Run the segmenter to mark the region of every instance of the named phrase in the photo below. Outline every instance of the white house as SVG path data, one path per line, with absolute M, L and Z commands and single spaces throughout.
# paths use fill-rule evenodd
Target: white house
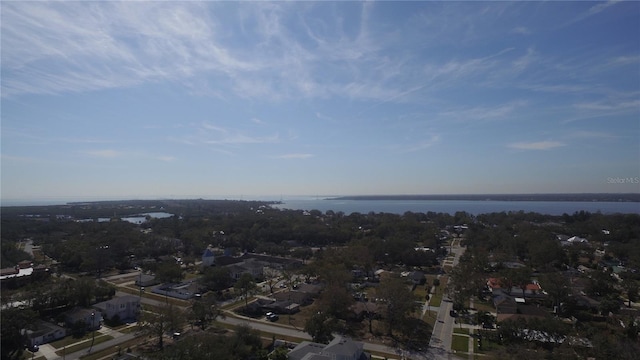
M 104 318 L 112 320 L 116 315 L 120 320 L 133 319 L 137 318 L 140 307 L 140 299 L 138 296 L 126 295 L 93 305 L 94 307 L 101 312 Z
M 61 327 L 54 324 L 42 321 L 38 321 L 35 325 L 35 329 L 23 329 L 22 332 L 25 335 L 30 346 L 39 345 L 45 344 L 65 337 L 66 333 L 65 329 Z

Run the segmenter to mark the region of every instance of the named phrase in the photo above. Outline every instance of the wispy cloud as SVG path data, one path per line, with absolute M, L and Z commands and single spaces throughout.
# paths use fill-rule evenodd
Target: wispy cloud
M 572 24 L 586 19 L 597 14 L 618 3 L 622 0 L 610 0 L 605 2 L 599 2 L 592 6 L 588 9 L 579 14 L 575 17 L 569 21 L 562 25 L 567 26 Z
M 636 111 L 640 110 L 640 100 L 630 100 L 626 101 L 606 101 L 586 102 L 573 104 L 575 108 L 581 110 L 594 111 L 592 110 L 601 111 Z
M 274 156 L 273 158 L 282 159 L 306 159 L 314 157 L 314 155 L 313 154 L 305 153 L 293 153 L 289 154 L 286 154 Z
M 171 162 L 175 160 L 176 158 L 172 156 L 159 156 L 155 159 L 166 162 Z
M 619 137 L 610 133 L 598 131 L 589 131 L 579 130 L 581 131 L 577 131 L 573 132 L 568 135 L 570 138 L 585 139 L 596 139 L 609 140 L 614 139 Z
M 513 33 L 523 35 L 529 35 L 533 32 L 527 28 L 523 26 L 519 26 L 514 28 L 510 31 Z
M 559 147 L 565 146 L 566 144 L 556 141 L 540 141 L 538 142 L 519 142 L 508 144 L 507 147 L 509 148 L 521 150 L 548 150 Z
M 425 139 L 417 143 L 413 144 L 409 146 L 404 146 L 402 150 L 402 152 L 408 153 L 420 151 L 431 147 L 435 145 L 440 142 L 440 135 L 436 134 L 432 134 Z
M 505 104 L 501 104 L 494 106 L 481 106 L 457 110 L 451 110 L 445 111 L 439 114 L 441 116 L 456 121 L 464 122 L 475 121 L 490 121 L 503 119 L 512 114 L 517 110 L 527 105 L 527 101 L 520 100 L 518 101 L 510 102 Z
M 85 151 L 84 153 L 92 157 L 102 158 L 106 158 L 107 159 L 119 157 L 123 155 L 123 153 L 122 152 L 111 149 L 104 149 L 102 150 L 95 150 Z
M 235 134 L 218 139 L 206 140 L 205 141 L 206 144 L 224 145 L 247 144 L 256 144 L 271 143 L 275 143 L 279 141 L 279 136 L 275 135 L 263 137 L 250 136 L 242 134 Z

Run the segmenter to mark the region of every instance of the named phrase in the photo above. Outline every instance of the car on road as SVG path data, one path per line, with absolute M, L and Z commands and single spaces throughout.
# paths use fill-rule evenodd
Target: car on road
M 267 312 L 266 315 L 266 319 L 273 322 L 277 321 L 279 318 L 280 317 L 276 314 L 272 312 Z

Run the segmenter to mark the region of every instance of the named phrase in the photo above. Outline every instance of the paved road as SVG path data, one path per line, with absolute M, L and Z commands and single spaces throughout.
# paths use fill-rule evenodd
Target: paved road
M 455 359 L 451 352 L 452 336 L 454 325 L 454 318 L 450 316 L 450 312 L 452 309 L 452 304 L 445 295 L 438 310 L 437 320 L 434 326 L 426 356 L 427 359 Z M 458 264 L 460 256 L 463 254 L 466 248 L 460 246 L 460 239 L 457 239 L 452 242 L 451 252 L 454 256 L 454 258 L 450 265 L 454 267 Z

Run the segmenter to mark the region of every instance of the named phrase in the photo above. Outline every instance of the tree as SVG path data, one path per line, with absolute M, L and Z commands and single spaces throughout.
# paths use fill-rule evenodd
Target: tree
M 192 301 L 191 306 L 187 315 L 193 327 L 194 322 L 198 326 L 204 331 L 208 325 L 218 317 L 224 318 L 224 314 L 221 309 L 217 305 L 214 296 L 210 295 L 197 300 Z
M 399 278 L 395 277 L 389 277 L 382 280 L 375 294 L 385 302 L 385 321 L 388 326 L 388 334 L 392 335 L 394 329 L 400 328 L 408 315 L 415 311 L 417 307 L 416 298 L 410 290 L 408 286 Z
M 249 306 L 248 305 L 248 298 L 253 292 L 256 288 L 256 284 L 254 280 L 252 275 L 248 273 L 243 273 L 234 286 L 234 287 L 241 295 L 245 300 L 245 307 Z
M 164 283 L 176 283 L 181 281 L 183 277 L 182 269 L 176 262 L 173 261 L 169 262 L 164 262 L 157 267 L 156 272 L 156 278 L 159 282 Z
M 13 360 L 22 358 L 23 351 L 26 338 L 22 331 L 24 329 L 30 328 L 34 323 L 37 316 L 35 312 L 28 308 L 7 308 L 0 312 L 1 322 L 0 320 L 1 333 L 0 337 L 1 341 L 0 351 L 2 359 Z
M 94 280 L 90 278 L 84 277 L 77 280 L 73 283 L 74 297 L 77 305 L 84 307 L 89 307 L 92 301 L 96 288 L 96 284 Z
M 156 308 L 157 312 L 145 311 L 142 312 L 141 319 L 138 324 L 140 330 L 150 336 L 154 336 L 158 338 L 158 344 L 159 348 L 163 349 L 163 335 L 170 331 L 176 331 L 181 329 L 183 321 L 183 315 L 180 308 L 170 303 L 160 305 Z
M 553 303 L 553 306 L 558 306 L 568 298 L 569 294 L 569 282 L 563 275 L 559 274 L 546 274 L 541 277 L 541 286 L 548 294 Z
M 236 330 L 231 336 L 214 334 L 206 332 L 198 333 L 186 337 L 164 351 L 153 355 L 154 358 L 162 360 L 175 360 L 177 359 L 184 360 L 217 359 L 234 360 L 267 360 L 267 355 L 262 346 L 261 340 L 259 332 L 251 329 L 245 325 L 236 328 Z
M 323 343 L 329 343 L 333 338 L 332 333 L 336 328 L 337 325 L 334 317 L 330 317 L 327 313 L 319 312 L 314 314 L 309 318 L 305 324 L 304 330 L 311 336 L 314 342 Z
M 355 301 L 352 295 L 348 290 L 345 285 L 333 284 L 326 286 L 318 300 L 320 306 L 328 315 L 341 319 L 346 319 L 349 309 Z
M 203 276 L 199 280 L 200 284 L 205 288 L 217 292 L 228 288 L 232 286 L 232 281 L 230 273 L 229 268 L 225 267 L 210 267 L 205 269 Z
M 531 279 L 531 269 L 527 267 L 518 267 L 520 268 L 510 269 L 512 268 L 505 269 L 504 274 L 505 282 L 510 286 L 518 286 L 522 291 L 523 298 L 525 295 L 526 286 L 530 283 Z
M 269 267 L 265 267 L 263 271 L 264 276 L 266 284 L 269 286 L 270 293 L 273 294 L 274 290 L 273 287 L 277 282 L 278 278 L 277 277 L 279 273 L 277 270 Z
M 437 293 L 437 289 L 440 285 L 440 280 L 439 278 L 435 278 L 433 281 L 433 285 L 435 288 L 436 293 Z
M 631 302 L 634 302 L 638 300 L 638 293 L 639 289 L 637 281 L 631 278 L 627 277 L 625 277 L 624 279 L 623 277 L 622 285 L 626 293 L 628 301 L 628 307 L 631 307 Z
M 269 356 L 269 360 L 288 360 L 289 349 L 287 347 L 281 346 L 275 349 Z

